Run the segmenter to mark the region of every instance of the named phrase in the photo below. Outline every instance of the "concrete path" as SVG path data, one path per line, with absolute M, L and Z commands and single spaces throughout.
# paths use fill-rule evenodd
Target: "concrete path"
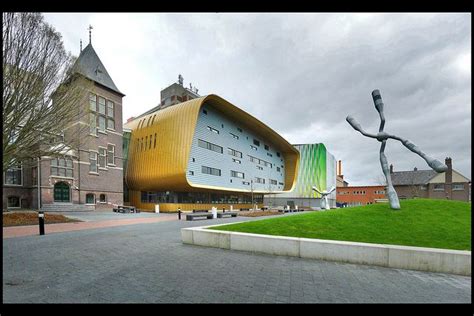
M 471 278 L 457 275 L 432 273 L 277 256 L 273 256 L 188 245 L 181 243 L 180 228 L 255 219 L 238 217 L 191 222 L 174 220 L 153 222 L 143 225 L 125 225 L 26 237 L 3 239 L 3 303 L 471 303 Z

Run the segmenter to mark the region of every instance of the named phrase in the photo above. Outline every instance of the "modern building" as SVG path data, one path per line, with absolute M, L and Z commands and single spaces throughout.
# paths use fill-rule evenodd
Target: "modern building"
M 208 95 L 171 105 L 160 107 L 126 123 L 124 127 L 130 130 L 128 148 L 128 156 L 125 176 L 126 188 L 126 202 L 141 209 L 153 211 L 158 204 L 161 212 L 174 212 L 178 210 L 209 209 L 214 206 L 218 208 L 252 208 L 254 204 L 263 207 L 263 195 L 270 192 L 277 193 L 289 191 L 294 187 L 299 160 L 299 152 L 277 133 L 260 121 L 217 95 Z M 170 86 L 178 89 L 183 88 L 180 84 Z
M 291 191 L 278 194 L 274 194 L 270 193 L 265 196 L 265 205 L 272 207 L 279 207 L 288 205 L 291 207 L 298 205 L 298 207 L 305 207 L 315 209 L 321 207 L 321 195 L 311 189 L 315 185 L 320 191 L 329 190 L 333 187 L 336 187 L 336 161 L 333 155 L 328 152 L 324 144 L 320 143 L 314 144 L 296 144 L 292 146 L 300 153 L 300 161 L 298 171 L 297 180 L 294 187 Z M 328 200 L 331 207 L 336 207 L 336 193 L 335 191 L 328 195 Z
M 91 84 L 88 100 L 77 106 L 90 113 L 73 124 L 89 127 L 81 130 L 81 134 L 74 134 L 67 131 L 63 134 L 64 139 L 71 137 L 78 137 L 84 140 L 78 148 L 71 148 L 58 157 L 42 157 L 39 164 L 35 161 L 22 163 L 18 167 L 8 170 L 4 175 L 3 200 L 3 207 L 8 209 L 29 208 L 38 209 L 38 176 L 40 181 L 40 198 L 41 208 L 45 210 L 52 209 L 74 210 L 81 209 L 92 209 L 113 204 L 123 204 L 123 181 L 122 150 L 123 135 L 122 130 L 122 99 L 124 95 L 116 86 L 94 49 L 90 42 L 81 52 L 74 66 L 74 72 L 90 80 Z
M 448 156 L 445 160 L 448 170 L 442 173 L 438 173 L 432 169 L 428 170 L 419 170 L 415 167 L 413 171 L 393 171 L 393 165 L 390 165 L 390 172 L 393 185 L 400 199 L 407 199 L 417 197 L 422 198 L 445 199 L 468 201 L 470 200 L 470 187 L 471 181 L 460 173 L 452 168 L 452 159 Z
M 337 187 L 336 192 L 337 190 L 336 198 L 338 207 L 346 207 L 366 205 L 376 203 L 378 199 L 381 201 L 387 199 L 385 190 L 385 186 L 381 185 L 374 186 L 357 186 Z

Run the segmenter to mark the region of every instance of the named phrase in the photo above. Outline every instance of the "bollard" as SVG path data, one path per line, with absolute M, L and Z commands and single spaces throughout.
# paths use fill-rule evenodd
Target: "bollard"
M 178 220 L 181 220 L 181 211 L 179 207 L 178 210 Z
M 39 229 L 40 235 L 44 235 L 45 234 L 44 225 L 44 212 L 40 211 L 38 214 L 39 220 Z
M 225 207 L 223 207 L 223 213 L 225 213 Z

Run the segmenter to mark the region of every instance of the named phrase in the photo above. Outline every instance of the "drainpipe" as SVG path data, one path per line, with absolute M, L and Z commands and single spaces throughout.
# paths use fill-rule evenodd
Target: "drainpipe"
M 38 157 L 37 174 L 37 195 L 38 211 L 41 211 L 41 172 L 40 165 L 41 157 Z

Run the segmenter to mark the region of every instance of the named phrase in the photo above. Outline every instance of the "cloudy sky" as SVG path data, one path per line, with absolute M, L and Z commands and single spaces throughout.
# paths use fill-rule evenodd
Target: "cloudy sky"
M 159 104 L 160 90 L 177 81 L 178 74 L 182 74 L 185 86 L 198 87 L 200 95 L 217 94 L 253 115 L 282 135 L 291 143 L 324 143 L 329 151 L 342 161 L 344 178 L 352 185 L 378 184 L 382 176 L 379 160 L 379 143 L 356 132 L 344 119 L 350 114 L 355 117 L 368 132 L 378 132 L 379 119 L 371 97 L 372 90 L 379 89 L 385 105 L 386 131 L 409 139 L 427 154 L 442 161 L 448 156 L 453 158 L 453 168 L 471 179 L 471 14 L 212 14 L 81 14 L 55 13 L 45 15 L 47 21 L 61 33 L 66 49 L 78 56 L 80 38 L 87 45 L 89 24 L 93 25 L 92 44 L 118 88 L 127 95 L 123 100 L 124 121 Z M 396 170 L 429 169 L 423 160 L 395 141 L 387 141 L 386 155 Z

